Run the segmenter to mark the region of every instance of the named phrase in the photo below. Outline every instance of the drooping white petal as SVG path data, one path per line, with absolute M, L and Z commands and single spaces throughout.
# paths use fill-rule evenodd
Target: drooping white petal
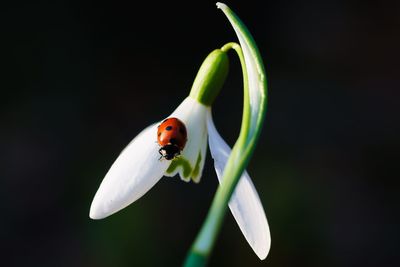
M 251 120 L 249 136 L 252 136 L 256 130 L 258 117 L 262 113 L 259 109 L 264 107 L 260 103 L 261 99 L 265 98 L 266 87 L 266 83 L 264 75 L 264 67 L 260 56 L 258 50 L 252 37 L 245 26 L 229 8 L 229 7 L 222 3 L 217 3 L 217 7 L 221 9 L 227 17 L 231 24 L 239 40 L 240 45 L 242 49 L 247 71 L 249 90 L 249 95 L 251 111 Z
M 181 154 L 181 158 L 189 163 L 190 171 L 185 170 L 185 166 L 183 165 L 178 166 L 175 170 L 169 173 L 165 173 L 166 176 L 173 176 L 178 172 L 179 172 L 181 179 L 185 181 L 190 181 L 191 177 L 195 182 L 199 181 L 205 160 L 205 156 L 207 144 L 207 130 L 206 119 L 209 108 L 191 97 L 187 97 L 169 117 L 175 117 L 179 119 L 185 124 L 187 131 L 187 142 Z M 179 162 L 178 158 L 177 162 Z
M 121 153 L 113 164 L 103 180 L 95 196 L 90 209 L 90 218 L 95 219 L 102 219 L 124 208 L 145 194 L 149 189 L 155 185 L 163 175 L 171 161 L 163 160 L 159 160 L 160 156 L 158 152 L 159 147 L 156 141 L 157 124 L 153 124 L 145 129 L 135 137 Z
M 229 207 L 243 234 L 250 245 L 260 259 L 265 259 L 269 251 L 271 241 L 269 227 L 264 210 L 256 190 L 246 170 L 242 175 L 229 202 Z M 208 115 L 207 122 L 209 137 L 209 143 L 211 154 L 214 160 L 214 164 L 218 179 L 221 182 L 223 171 L 228 160 L 231 150 L 230 148 L 218 133 L 213 122 L 211 112 L 209 112 Z

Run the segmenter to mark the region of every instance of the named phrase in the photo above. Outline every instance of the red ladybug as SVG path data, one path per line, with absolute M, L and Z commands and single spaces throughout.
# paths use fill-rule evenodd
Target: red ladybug
M 160 146 L 159 152 L 161 156 L 160 159 L 164 158 L 168 160 L 171 160 L 180 155 L 180 152 L 184 149 L 187 139 L 187 131 L 185 126 L 183 122 L 176 118 L 166 118 L 158 127 L 157 136 L 157 141 Z

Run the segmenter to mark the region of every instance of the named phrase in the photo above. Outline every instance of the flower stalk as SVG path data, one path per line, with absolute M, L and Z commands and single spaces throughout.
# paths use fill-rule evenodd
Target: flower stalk
M 222 181 L 217 191 L 205 221 L 187 256 L 184 267 L 198 267 L 206 265 L 214 245 L 227 210 L 229 201 L 254 151 L 255 145 L 259 137 L 264 120 L 266 111 L 267 95 L 267 87 L 264 66 L 257 47 L 254 40 L 246 27 L 233 11 L 228 8 L 225 4 L 217 3 L 218 8 L 222 10 L 229 20 L 233 27 L 238 37 L 241 46 L 234 43 L 229 43 L 220 49 L 225 52 L 231 49 L 235 50 L 240 60 L 243 74 L 244 98 L 243 114 L 240 134 L 233 148 L 223 172 Z M 268 247 L 258 257 L 265 258 L 270 245 L 268 240 Z

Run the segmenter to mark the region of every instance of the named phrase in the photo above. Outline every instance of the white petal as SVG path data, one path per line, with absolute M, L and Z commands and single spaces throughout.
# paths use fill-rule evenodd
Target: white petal
M 93 200 L 90 211 L 90 218 L 95 219 L 101 219 L 110 215 L 124 208 L 145 194 L 163 175 L 171 161 L 163 160 L 159 160 L 160 156 L 158 152 L 159 148 L 156 137 L 157 129 L 157 123 L 148 127 L 137 136 L 131 142 L 121 153 L 113 164 L 103 180 Z
M 246 170 L 241 177 L 229 202 L 229 207 L 243 234 L 250 245 L 260 259 L 265 259 L 269 251 L 271 241 L 268 223 L 260 200 L 256 190 Z M 210 151 L 214 160 L 215 169 L 219 180 L 221 182 L 223 171 L 230 155 L 231 149 L 221 137 L 217 131 L 213 122 L 211 112 L 209 112 L 207 122 L 208 126 Z
M 164 174 L 167 176 L 173 176 L 178 172 L 179 172 L 181 179 L 189 182 L 191 177 L 195 182 L 199 181 L 205 160 L 206 149 L 207 145 L 207 130 L 206 119 L 209 108 L 191 97 L 187 97 L 169 117 L 175 117 L 181 120 L 185 125 L 187 129 L 187 134 L 188 140 L 181 154 L 182 158 L 188 161 L 191 171 L 187 173 L 181 165 L 173 172 Z M 199 171 L 195 174 L 196 162 L 199 166 L 198 167 Z M 200 154 L 201 154 L 201 158 L 200 162 L 197 162 Z

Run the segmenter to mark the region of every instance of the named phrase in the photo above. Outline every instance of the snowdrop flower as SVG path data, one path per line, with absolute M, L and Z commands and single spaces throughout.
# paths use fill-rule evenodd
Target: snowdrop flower
M 241 47 L 234 43 L 229 43 L 222 48 L 213 51 L 205 60 L 201 66 L 195 80 L 189 96 L 168 116 L 164 118 L 177 118 L 185 125 L 187 134 L 187 141 L 179 155 L 170 159 L 160 156 L 160 145 L 157 141 L 158 127 L 163 120 L 149 126 L 136 136 L 121 153 L 113 164 L 103 180 L 92 202 L 89 216 L 93 219 L 102 219 L 126 207 L 141 197 L 149 190 L 164 176 L 174 176 L 178 174 L 182 180 L 199 183 L 205 161 L 208 141 L 217 176 L 221 184 L 209 213 L 212 218 L 207 218 L 205 225 L 192 248 L 192 252 L 189 256 L 185 266 L 192 266 L 204 254 L 204 258 L 208 257 L 224 212 L 221 207 L 226 207 L 229 200 L 229 207 L 247 241 L 260 259 L 265 259 L 269 251 L 270 245 L 270 235 L 267 220 L 262 205 L 255 188 L 248 174 L 244 169 L 253 150 L 264 118 L 265 108 L 265 82 L 262 75 L 264 71 L 258 54 L 254 55 L 254 42 L 243 29 L 237 18 L 226 5 L 218 3 L 218 7 L 222 9 L 232 24 L 237 34 Z M 227 51 L 231 49 L 235 49 L 240 58 L 244 74 L 245 96 L 245 106 L 241 134 L 233 150 L 229 147 L 219 134 L 213 122 L 211 106 L 223 85 L 228 71 L 228 58 Z
M 140 198 L 164 176 L 175 176 L 178 172 L 181 180 L 199 182 L 206 157 L 207 137 L 209 140 L 210 150 L 215 162 L 215 167 L 218 179 L 222 179 L 222 174 L 231 150 L 218 133 L 212 119 L 211 107 L 203 103 L 213 101 L 216 92 L 218 92 L 226 75 L 228 62 L 226 53 L 220 50 L 215 50 L 207 58 L 200 69 L 195 81 L 190 95 L 167 118 L 172 117 L 177 118 L 185 124 L 187 131 L 187 142 L 180 156 L 172 160 L 160 159 L 159 151 L 160 147 L 157 143 L 157 127 L 161 122 L 150 125 L 135 137 L 121 153 L 109 170 L 101 184 L 93 200 L 90 211 L 90 219 L 102 219 L 122 209 Z M 238 185 L 229 205 L 233 214 L 246 238 L 253 247 L 260 258 L 265 258 L 268 251 L 268 224 L 259 197 L 246 171 Z M 201 94 L 200 90 L 208 80 L 213 85 L 209 95 Z M 210 71 L 212 77 L 210 81 Z

